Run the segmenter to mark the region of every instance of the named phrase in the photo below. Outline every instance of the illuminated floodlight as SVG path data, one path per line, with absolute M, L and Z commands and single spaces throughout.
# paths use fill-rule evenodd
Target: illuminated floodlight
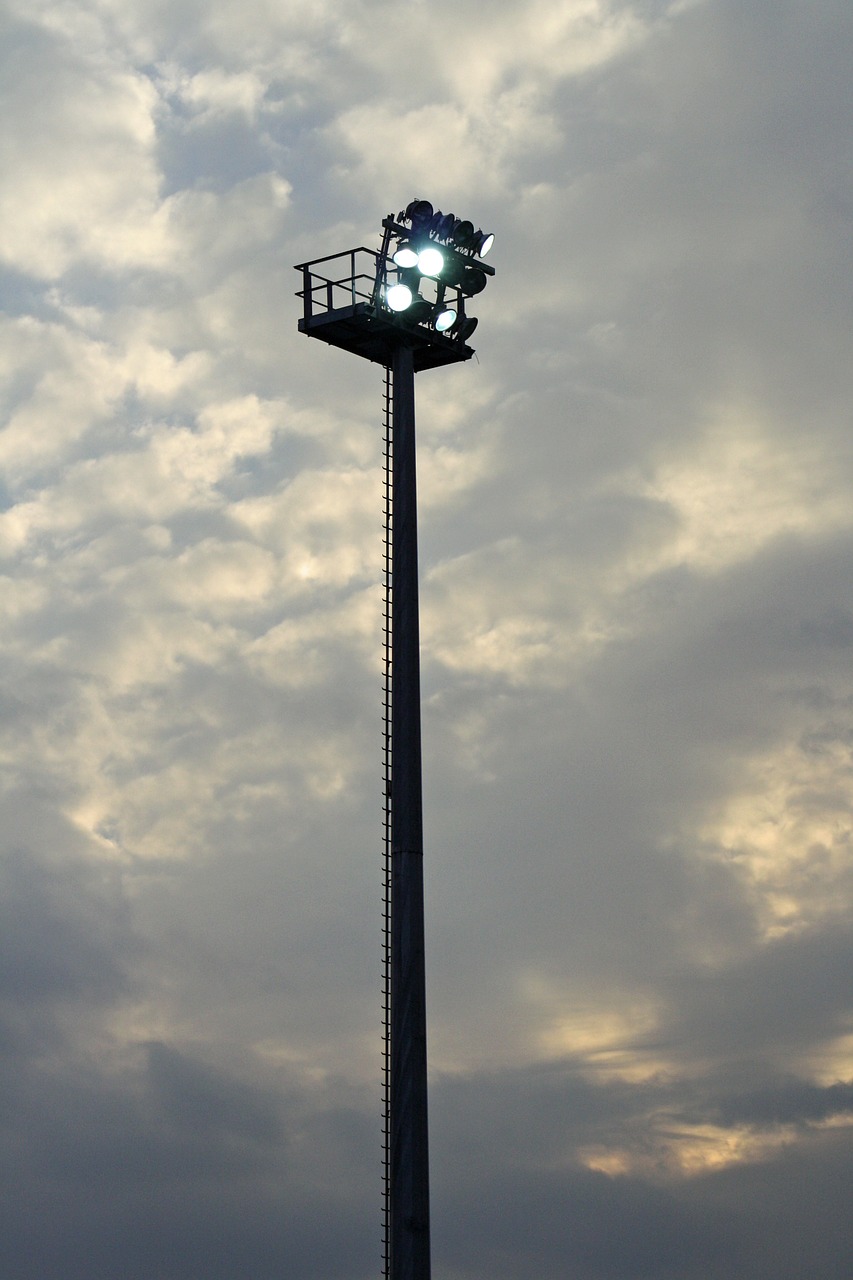
M 385 292 L 385 299 L 386 303 L 391 310 L 395 312 L 404 312 L 412 303 L 414 295 L 408 285 L 401 283 L 397 283 L 388 287 Z
M 402 243 L 393 256 L 393 261 L 398 267 L 406 269 L 413 268 L 418 265 L 419 256 L 417 251 L 408 243 Z
M 482 292 L 494 270 L 480 260 L 493 248 L 495 236 L 472 222 L 441 211 L 427 200 L 412 200 L 395 220 L 391 214 L 383 224 L 386 236 L 381 253 L 385 264 L 377 278 L 375 298 L 382 308 L 398 317 L 394 324 L 394 330 L 407 332 L 420 343 L 428 342 L 430 333 L 439 360 L 450 362 L 453 350 L 466 342 L 477 326 L 477 319 L 466 315 L 466 301 Z
M 435 277 L 440 274 L 444 265 L 444 256 L 438 248 L 431 245 L 420 251 L 417 257 L 417 267 L 422 274 L 429 277 Z

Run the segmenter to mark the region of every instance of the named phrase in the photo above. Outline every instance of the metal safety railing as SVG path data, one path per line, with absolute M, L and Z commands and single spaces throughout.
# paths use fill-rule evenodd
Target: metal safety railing
M 379 252 L 361 246 L 357 248 L 297 265 L 296 269 L 302 272 L 303 286 L 296 295 L 303 299 L 303 319 L 307 323 L 317 316 L 363 303 L 374 303 L 376 296 L 382 258 Z

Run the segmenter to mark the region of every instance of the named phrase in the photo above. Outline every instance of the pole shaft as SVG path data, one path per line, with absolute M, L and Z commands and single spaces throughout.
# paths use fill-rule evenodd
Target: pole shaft
M 413 350 L 400 342 L 393 353 L 393 468 L 391 624 L 392 638 L 391 707 L 391 1063 L 390 1092 L 390 1280 L 430 1280 L 426 1011 L 425 986 L 418 579 L 414 378 Z

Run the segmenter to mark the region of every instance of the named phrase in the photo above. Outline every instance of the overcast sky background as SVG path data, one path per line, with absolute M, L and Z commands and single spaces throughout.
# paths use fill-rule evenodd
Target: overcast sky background
M 6 0 L 0 85 L 2 791 L 0 933 L 0 1273 L 9 1280 L 360 1280 L 379 1275 L 381 369 L 298 335 L 295 262 L 379 240 L 380 219 L 418 196 L 496 232 L 494 280 L 476 301 L 478 361 L 418 377 L 434 1280 L 849 1280 L 853 1264 L 849 1187 L 853 1169 L 853 394 L 851 256 L 853 225 L 853 14 L 848 0 L 305 0 Z

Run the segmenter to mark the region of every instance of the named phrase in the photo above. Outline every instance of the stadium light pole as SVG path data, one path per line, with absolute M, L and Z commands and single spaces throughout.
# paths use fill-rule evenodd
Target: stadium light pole
M 478 322 L 465 311 L 470 298 L 481 292 L 494 270 L 482 261 L 495 238 L 452 214 L 437 213 L 427 200 L 413 200 L 401 214 L 384 218 L 382 244 L 378 252 L 361 247 L 301 264 L 303 310 L 299 330 L 385 367 L 386 598 L 385 619 L 385 929 L 384 934 L 385 1030 L 384 1223 L 383 1273 L 386 1280 L 431 1280 L 424 915 L 415 405 L 415 372 L 469 360 L 475 352 L 466 343 Z

